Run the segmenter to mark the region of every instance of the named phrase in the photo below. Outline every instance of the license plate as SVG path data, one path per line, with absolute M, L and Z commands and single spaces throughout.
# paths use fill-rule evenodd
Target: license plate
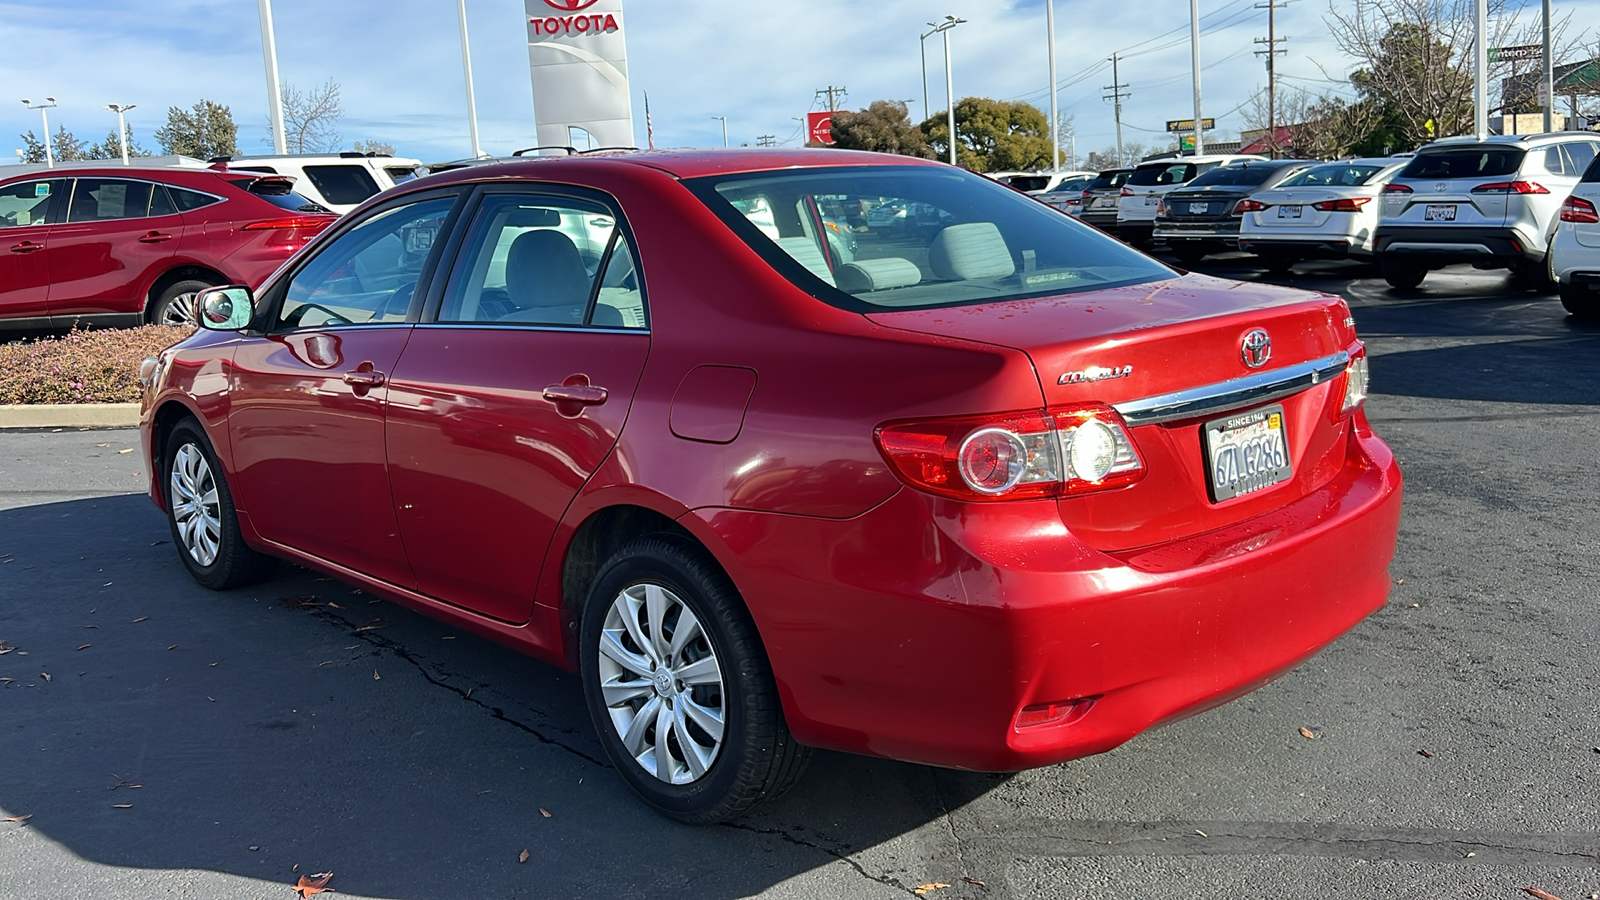
M 1425 209 L 1424 221 L 1454 221 L 1456 218 L 1457 206 L 1452 204 L 1446 205 L 1428 205 Z
M 1159 201 L 1157 197 L 1153 194 L 1146 194 L 1144 200 L 1144 205 L 1149 206 L 1157 205 Z
M 1189 203 L 1189 213 L 1192 215 L 1203 215 L 1209 212 L 1209 203 L 1197 202 Z
M 1213 502 L 1219 502 L 1264 489 L 1288 480 L 1292 475 L 1282 406 L 1277 404 L 1207 422 L 1205 428 L 1209 466 L 1208 474 Z
M 1278 218 L 1292 218 L 1299 219 L 1302 215 L 1302 207 L 1299 205 L 1283 205 L 1278 207 Z

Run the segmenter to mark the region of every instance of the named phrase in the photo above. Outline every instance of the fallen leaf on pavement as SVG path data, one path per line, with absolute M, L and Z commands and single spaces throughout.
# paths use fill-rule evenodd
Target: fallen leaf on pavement
M 962 881 L 966 883 L 981 887 L 987 887 L 986 883 L 978 879 L 966 876 L 963 876 Z
M 552 815 L 547 809 L 543 808 L 539 808 L 539 812 L 543 817 L 548 818 L 552 817 Z
M 97 443 L 96 446 L 102 448 L 109 447 L 109 443 Z
M 138 623 L 146 621 L 151 617 L 147 616 L 142 616 L 133 620 L 132 619 L 132 623 Z
M 133 804 L 129 803 L 124 804 L 113 804 L 112 808 L 123 809 L 132 808 Z
M 127 448 L 118 451 L 119 454 L 125 454 L 133 452 L 133 448 Z
M 47 682 L 51 682 L 51 675 L 47 672 L 41 672 L 41 677 Z
M 523 849 L 518 857 L 519 863 L 526 863 L 530 857 L 530 853 L 528 849 Z
M 1524 892 L 1540 900 L 1561 900 L 1557 897 L 1536 887 L 1523 887 Z
M 324 892 L 333 892 L 332 888 L 326 887 L 334 874 L 330 872 L 311 875 L 301 875 L 293 889 L 303 898 L 309 897 Z
M 24 815 L 6 817 L 4 821 L 16 823 L 24 823 L 33 816 L 31 814 Z
M 1208 834 L 1202 830 L 1198 829 L 1194 829 L 1194 833 L 1202 837 L 1208 837 Z
M 946 883 L 932 882 L 923 884 L 914 889 L 913 893 L 919 896 L 925 895 L 932 891 L 950 887 L 951 885 Z
M 13 683 L 16 679 L 9 677 L 0 678 L 0 683 Z
M 178 648 L 179 644 L 174 644 L 170 645 L 166 648 L 169 652 L 170 651 Z
M 79 646 L 75 649 L 79 651 L 89 648 L 92 644 L 86 643 Z
M 1314 740 L 1317 736 L 1315 732 L 1304 726 L 1299 727 L 1299 733 L 1305 738 L 1309 740 Z
M 373 676 L 373 680 L 381 680 L 381 677 L 376 669 L 374 669 Z
M 1425 758 L 1433 758 L 1434 754 L 1429 751 L 1425 749 L 1418 749 L 1417 754 Z

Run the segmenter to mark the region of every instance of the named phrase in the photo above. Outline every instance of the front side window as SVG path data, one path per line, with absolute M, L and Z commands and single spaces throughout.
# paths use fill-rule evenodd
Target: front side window
M 643 297 L 629 244 L 618 228 L 615 214 L 604 205 L 579 199 L 528 194 L 489 194 L 479 205 L 448 283 L 437 319 L 441 323 L 505 324 L 641 328 L 645 326 Z
M 409 203 L 379 211 L 321 247 L 289 281 L 276 322 L 277 328 L 328 327 L 405 322 L 417 284 L 456 198 L 443 197 Z
M 378 193 L 379 188 L 374 178 L 362 165 L 307 165 L 303 169 L 306 177 L 328 203 L 343 205 L 358 204 Z
M 967 172 L 923 166 L 865 166 L 704 177 L 689 181 L 692 190 L 740 236 L 796 285 L 833 305 L 861 311 L 936 307 L 1066 293 L 1170 278 L 1175 273 L 1153 260 L 1027 197 Z
M 0 188 L 0 228 L 45 225 L 52 197 L 60 190 L 66 182 L 59 181 L 40 180 L 20 182 Z
M 120 179 L 78 178 L 74 188 L 67 221 L 71 223 L 93 222 L 146 217 L 149 213 L 152 185 L 147 182 Z

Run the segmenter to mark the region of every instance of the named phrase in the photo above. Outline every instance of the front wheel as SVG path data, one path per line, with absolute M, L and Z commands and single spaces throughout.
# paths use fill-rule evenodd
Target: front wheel
M 580 668 L 587 704 L 601 741 L 617 770 L 646 802 L 668 816 L 688 824 L 716 824 L 742 815 L 761 801 L 779 795 L 798 779 L 811 753 L 792 739 L 785 725 L 771 669 L 752 619 L 733 585 L 704 550 L 685 538 L 665 534 L 638 538 L 619 551 L 597 574 L 581 617 Z
M 209 442 L 199 424 L 190 418 L 175 426 L 166 439 L 162 470 L 170 532 L 181 558 L 193 578 L 203 586 L 219 591 L 244 586 L 261 580 L 269 574 L 275 560 L 248 547 L 241 537 L 234 503 L 223 472 Z
M 1576 319 L 1587 321 L 1600 321 L 1600 294 L 1585 285 L 1560 283 L 1558 287 L 1560 299 L 1566 310 Z
M 1402 290 L 1409 290 L 1417 288 L 1428 274 L 1428 268 L 1422 264 L 1400 261 L 1381 257 L 1380 264 L 1384 279 L 1391 287 Z

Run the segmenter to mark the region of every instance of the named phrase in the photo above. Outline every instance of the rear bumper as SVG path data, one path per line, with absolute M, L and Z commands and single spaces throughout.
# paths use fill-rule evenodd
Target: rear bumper
M 1250 236 L 1241 236 L 1239 240 L 1239 250 L 1264 255 L 1292 256 L 1298 258 L 1312 258 L 1343 259 L 1355 255 L 1355 244 L 1352 238 L 1310 236 L 1299 238 L 1265 238 Z
M 1170 247 L 1202 247 L 1210 249 L 1235 248 L 1239 247 L 1239 236 L 1240 222 L 1236 220 L 1196 223 L 1189 223 L 1158 219 L 1154 224 L 1153 237 L 1166 241 Z
M 1543 252 L 1510 227 L 1452 226 L 1404 226 L 1384 225 L 1377 229 L 1374 240 L 1374 250 L 1378 255 L 1399 256 L 1444 262 L 1469 262 L 1510 264 L 1527 259 L 1543 259 Z
M 789 726 L 800 741 L 817 746 L 949 767 L 1002 772 L 1050 764 L 1109 750 L 1150 727 L 1216 706 L 1272 680 L 1344 633 L 1385 602 L 1401 504 L 1401 476 L 1388 448 L 1365 428 L 1351 430 L 1344 469 L 1324 487 L 1267 515 L 1190 539 L 1130 552 L 1103 553 L 1085 545 L 1063 527 L 1054 501 L 972 504 L 938 500 L 907 489 L 857 520 L 839 521 L 722 509 L 693 512 L 722 541 L 730 574 L 749 604 L 772 662 Z M 1015 723 L 1023 707 L 1079 700 L 1065 721 L 1019 728 Z

